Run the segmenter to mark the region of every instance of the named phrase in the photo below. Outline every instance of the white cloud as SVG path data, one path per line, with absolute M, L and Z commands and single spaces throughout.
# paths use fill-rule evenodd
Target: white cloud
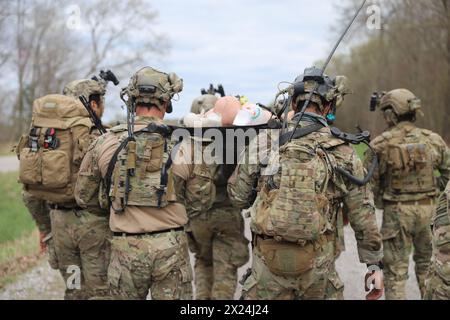
M 174 103 L 175 112 L 170 117 L 179 118 L 189 111 L 191 103 L 200 93 L 200 89 L 212 83 L 222 83 L 229 94 L 246 94 L 251 101 L 266 103 L 272 100 L 276 92 L 277 84 L 282 81 L 291 81 L 307 67 L 326 56 L 331 45 L 329 41 L 330 24 L 334 21 L 333 0 L 318 1 L 314 0 L 281 0 L 277 1 L 261 0 L 166 0 L 152 2 L 153 7 L 159 11 L 159 24 L 156 28 L 168 35 L 172 45 L 170 54 L 163 65 L 157 66 L 166 71 L 174 71 L 184 78 L 185 86 L 179 101 Z M 145 36 L 145 32 L 135 37 Z

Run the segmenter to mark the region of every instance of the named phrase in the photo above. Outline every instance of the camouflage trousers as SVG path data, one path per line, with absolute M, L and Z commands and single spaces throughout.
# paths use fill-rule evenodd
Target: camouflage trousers
M 108 271 L 108 280 L 114 299 L 143 300 L 147 298 L 149 291 L 153 300 L 192 300 L 192 271 L 189 258 L 187 239 L 184 231 L 171 231 L 164 233 L 142 236 L 114 237 L 111 244 L 111 261 Z
M 292 248 L 277 250 L 277 245 L 274 241 L 271 247 L 275 250 L 264 254 L 258 245 L 254 250 L 253 255 L 252 272 L 245 282 L 243 289 L 242 299 L 248 300 L 343 300 L 343 294 L 344 286 L 335 269 L 335 244 L 331 241 L 322 243 L 322 245 L 305 249 L 304 255 L 298 250 L 302 248 L 294 244 L 288 245 Z
M 47 235 L 51 233 L 51 229 L 50 210 L 46 202 L 46 201 L 38 199 L 28 192 L 24 190 L 22 193 L 22 197 L 24 204 L 33 218 L 41 234 Z
M 195 255 L 195 274 L 196 300 L 233 300 L 236 289 L 238 277 L 237 272 L 238 268 L 244 265 L 249 259 L 249 250 L 248 245 L 249 241 L 245 237 L 245 226 L 240 210 L 230 207 L 225 207 L 221 208 L 214 208 L 205 213 L 190 219 L 188 230 L 188 240 L 190 249 Z
M 385 290 L 387 300 L 406 300 L 405 288 L 408 277 L 409 263 L 411 252 L 413 252 L 413 258 L 416 264 L 415 269 L 417 279 L 422 296 L 425 294 L 425 284 L 432 254 L 432 234 L 430 226 L 434 212 L 435 206 L 431 204 L 429 205 L 409 203 L 398 203 L 394 204 L 385 205 L 383 217 L 383 225 L 381 231 L 383 237 L 384 255 L 383 264 L 384 262 Z
M 86 210 L 51 210 L 51 214 L 52 230 L 58 269 L 62 275 L 66 284 L 65 299 L 70 300 L 99 299 L 107 299 L 111 297 L 107 281 L 107 271 L 110 255 L 110 246 L 111 232 L 109 228 L 109 219 L 105 216 L 99 216 L 92 214 Z
M 426 292 L 424 296 L 424 300 L 450 300 L 450 257 L 449 260 L 445 263 L 440 266 L 434 265 L 437 263 L 443 263 L 441 262 L 434 262 L 430 268 L 430 272 L 428 277 L 426 281 Z
M 48 261 L 51 268 L 57 270 L 58 268 L 58 264 L 55 252 L 54 243 L 51 231 L 50 209 L 47 204 L 46 201 L 38 199 L 28 192 L 24 190 L 22 193 L 22 197 L 24 204 L 33 218 L 37 226 L 39 231 L 44 237 L 43 241 L 45 244 L 47 249 Z
M 426 283 L 427 290 L 424 298 L 427 300 L 450 300 L 450 225 L 443 225 L 436 227 L 436 224 L 433 237 L 433 256 L 429 274 Z

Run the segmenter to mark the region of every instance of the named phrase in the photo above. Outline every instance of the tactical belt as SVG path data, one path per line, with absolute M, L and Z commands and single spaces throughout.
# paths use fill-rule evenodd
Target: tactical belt
M 281 245 L 286 244 L 297 245 L 301 247 L 303 247 L 307 245 L 310 245 L 315 243 L 324 244 L 328 242 L 334 241 L 334 237 L 335 237 L 333 233 L 327 233 L 320 235 L 319 239 L 315 241 L 304 241 L 304 244 L 292 242 L 290 242 L 282 240 L 278 240 L 276 239 L 278 238 L 265 235 L 257 235 L 256 233 L 253 239 L 253 245 L 258 248 L 259 243 L 261 243 L 261 241 L 273 241 L 274 244 L 279 244 Z
M 168 229 L 159 231 L 144 233 L 131 233 L 119 232 L 115 232 L 113 233 L 114 237 L 141 237 L 150 236 L 167 233 L 174 232 L 179 232 L 184 231 L 184 228 L 182 227 L 178 227 L 180 228 Z
M 427 198 L 425 199 L 417 200 L 399 201 L 393 201 L 385 200 L 385 202 L 389 205 L 434 205 L 435 203 L 435 202 L 434 198 Z

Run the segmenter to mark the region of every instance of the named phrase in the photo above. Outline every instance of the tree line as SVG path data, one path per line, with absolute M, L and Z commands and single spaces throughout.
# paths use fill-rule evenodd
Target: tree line
M 2 2 L 0 9 L 0 97 L 0 141 L 12 141 L 28 129 L 31 118 L 32 103 L 36 98 L 50 93 L 61 92 L 67 82 L 97 74 L 100 68 L 111 69 L 120 77 L 128 75 L 128 71 L 161 58 L 170 47 L 165 35 L 156 31 L 157 13 L 146 0 L 131 0 L 127 1 L 115 0 L 81 0 L 72 5 L 63 0 L 12 0 Z
M 356 125 L 369 129 L 376 135 L 386 128 L 381 113 L 370 113 L 369 108 L 370 95 L 375 91 L 387 91 L 398 88 L 407 88 L 414 92 L 422 101 L 424 117 L 418 117 L 418 124 L 441 134 L 448 142 L 450 139 L 450 0 L 429 0 L 425 1 L 409 0 L 376 0 L 368 5 L 368 14 L 372 13 L 369 6 L 377 6 L 381 15 L 380 29 L 369 29 L 368 24 L 368 15 L 362 15 L 347 39 L 347 49 L 335 57 L 329 71 L 333 74 L 343 74 L 349 77 L 352 84 L 353 94 L 346 98 L 345 108 L 338 117 L 340 126 L 354 131 Z M 360 0 L 346 0 L 337 7 L 339 14 L 339 22 L 335 29 L 339 30 L 356 10 Z

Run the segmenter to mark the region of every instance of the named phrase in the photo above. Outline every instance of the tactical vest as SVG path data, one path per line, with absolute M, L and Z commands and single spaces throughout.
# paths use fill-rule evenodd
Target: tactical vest
M 170 157 L 169 142 L 160 133 L 139 131 L 135 132 L 134 141 L 126 142 L 128 135 L 126 126 L 122 125 L 114 128 L 109 131 L 119 137 L 120 146 L 115 155 L 110 165 L 111 169 L 111 177 L 106 179 L 110 183 L 109 194 L 110 202 L 113 206 L 113 209 L 118 213 L 122 212 L 127 205 L 146 207 L 164 208 L 171 202 L 175 200 L 173 181 L 170 170 L 172 161 Z M 120 202 L 120 207 L 114 207 L 116 201 Z
M 231 204 L 229 200 L 227 188 L 228 180 L 233 173 L 237 165 L 215 164 L 210 164 L 211 161 L 207 163 L 195 164 L 194 163 L 192 175 L 189 179 L 189 189 L 186 193 L 186 207 L 189 217 L 192 218 L 206 212 L 214 207 L 231 206 Z M 210 141 L 203 141 L 201 142 L 196 138 L 191 137 L 191 150 L 192 160 L 194 160 L 195 144 L 200 142 L 202 145 L 201 150 L 203 151 L 210 143 Z
M 435 193 L 437 188 L 437 183 L 434 174 L 434 166 L 433 151 L 429 145 L 425 142 L 428 139 L 420 129 L 414 129 L 411 131 L 402 130 L 399 136 L 395 136 L 388 140 L 387 155 L 387 169 L 385 183 L 385 190 L 390 193 L 395 194 Z
M 269 158 L 268 170 L 274 174 L 263 178 L 263 185 L 260 193 L 253 224 L 260 233 L 273 237 L 279 241 L 284 241 L 302 244 L 317 241 L 327 230 L 334 230 L 337 212 L 333 206 L 333 195 L 329 183 L 333 179 L 332 168 L 335 164 L 335 160 L 332 154 L 326 150 L 346 143 L 338 139 L 334 139 L 329 136 L 318 135 L 316 141 L 309 140 L 306 144 L 304 139 L 295 139 L 280 148 L 279 155 L 274 154 Z
M 19 142 L 16 151 L 20 161 L 19 174 L 19 181 L 24 184 L 25 189 L 36 198 L 56 204 L 63 204 L 76 203 L 73 194 L 79 168 L 90 140 L 88 134 L 93 126 L 88 114 L 80 102 L 71 97 L 60 95 L 47 95 L 35 101 L 33 105 L 33 115 L 29 134 L 23 135 Z

